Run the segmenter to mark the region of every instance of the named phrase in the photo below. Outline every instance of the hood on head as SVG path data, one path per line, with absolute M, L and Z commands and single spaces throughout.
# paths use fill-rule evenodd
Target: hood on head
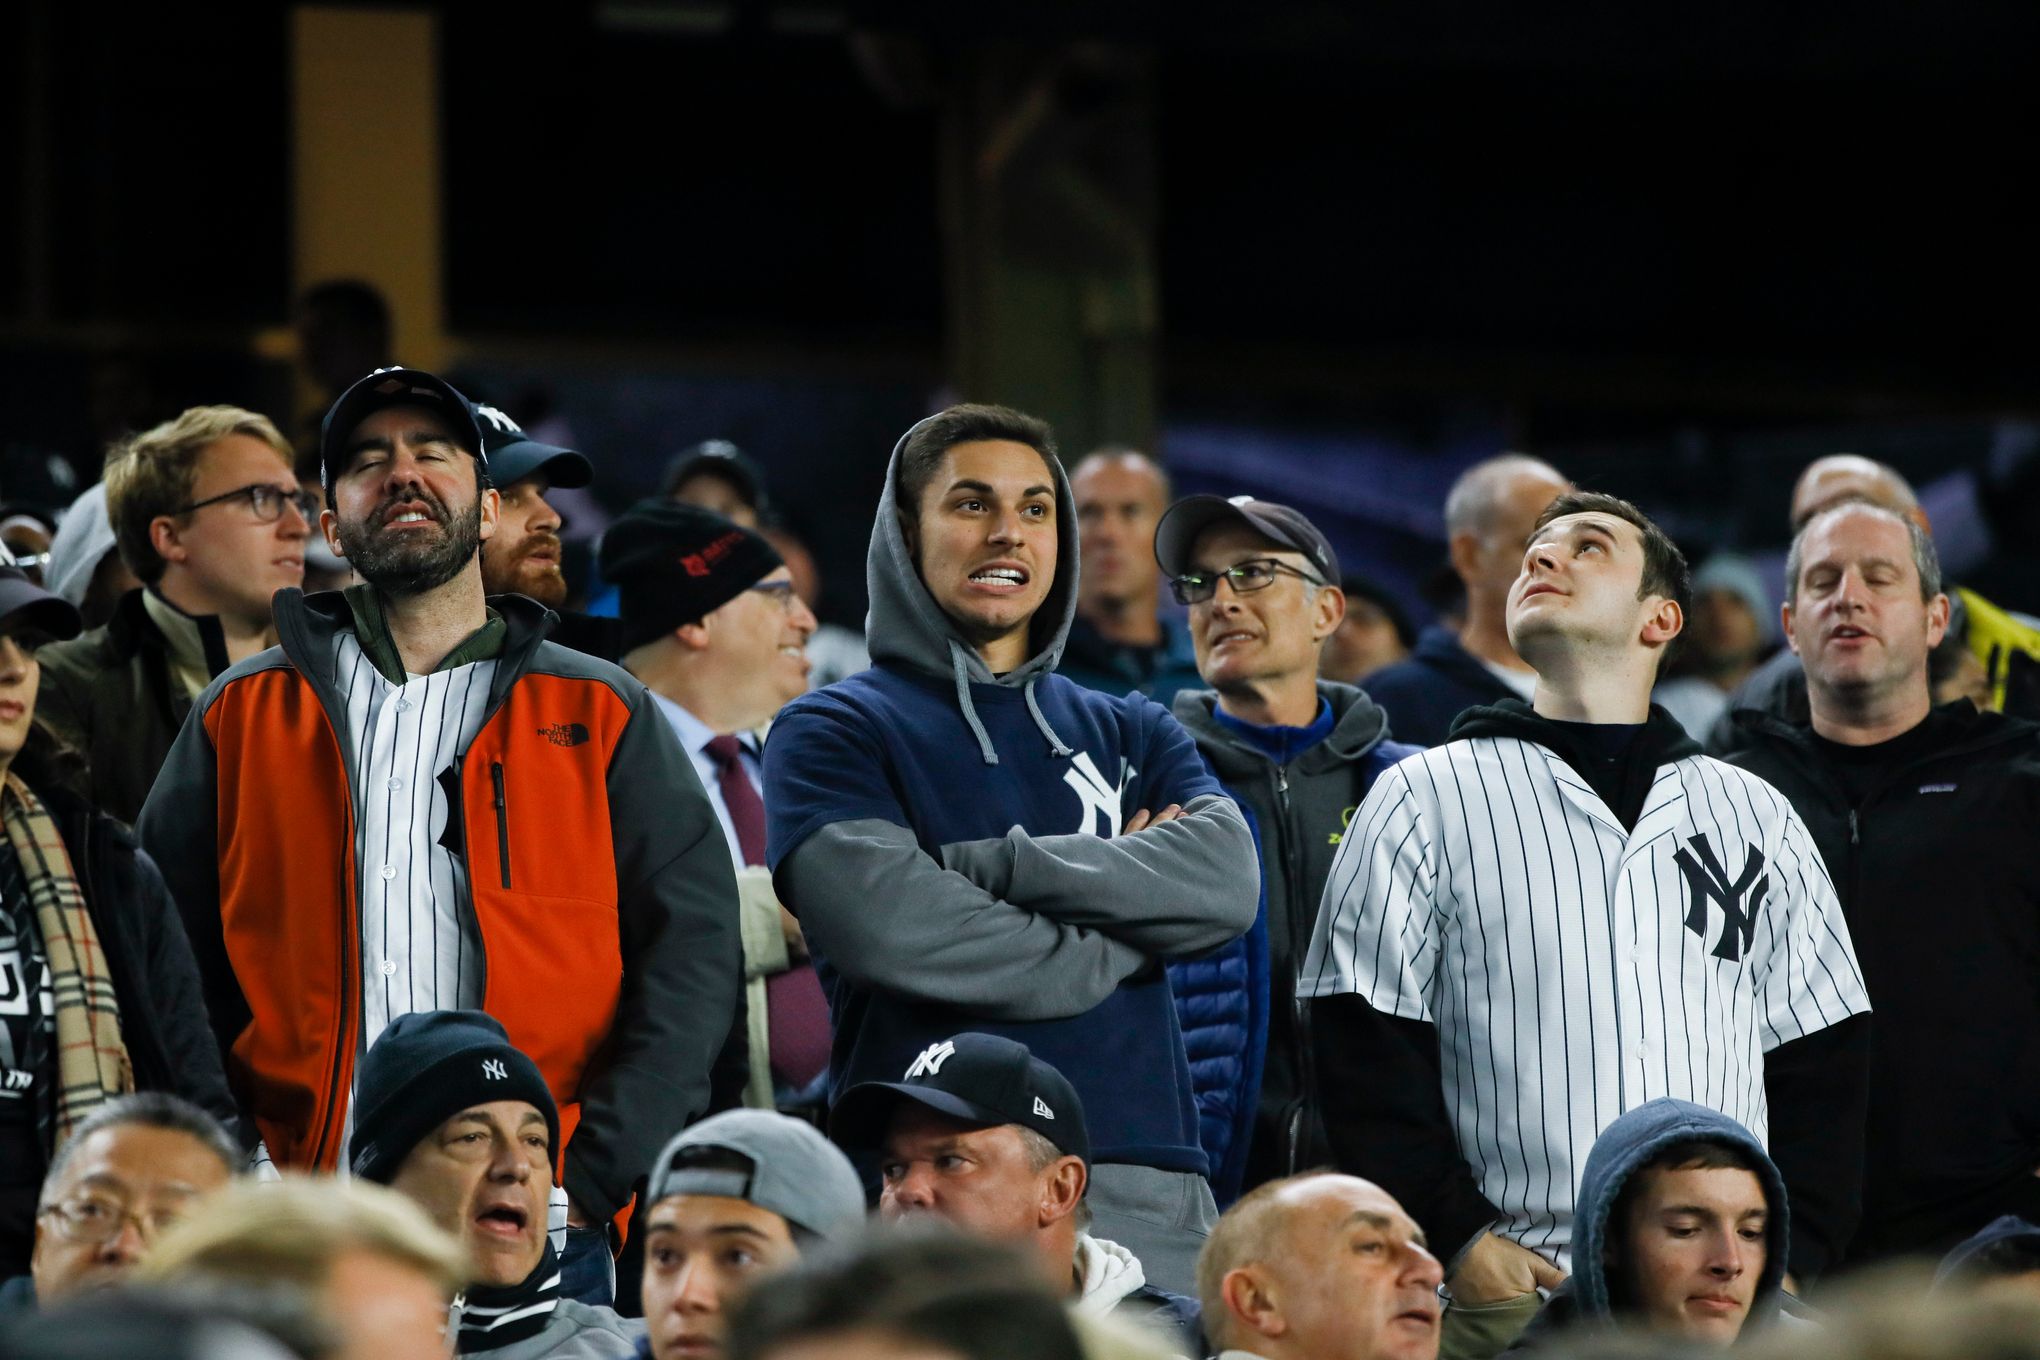
M 1658 1098 L 1628 1111 L 1602 1131 L 1588 1157 L 1577 1198 L 1572 1243 L 1574 1289 L 1583 1318 L 1606 1321 L 1613 1317 L 1604 1253 L 1610 1239 L 1610 1218 L 1617 1199 L 1633 1175 L 1659 1153 L 1676 1144 L 1701 1139 L 1727 1144 L 1749 1154 L 1767 1199 L 1766 1261 L 1756 1287 L 1746 1327 L 1776 1309 L 1778 1291 L 1786 1270 L 1789 1241 L 1788 1203 L 1782 1177 L 1758 1140 L 1738 1122 L 1708 1107 L 1669 1098 Z
M 920 578 L 896 508 L 896 494 L 904 446 L 926 419 L 905 431 L 893 448 L 867 554 L 867 585 L 870 604 L 866 632 L 873 663 L 892 663 L 955 684 L 960 708 L 988 766 L 999 762 L 969 696 L 969 684 L 992 684 L 1025 690 L 1035 723 L 1059 755 L 1070 751 L 1049 727 L 1033 701 L 1032 684 L 1058 666 L 1076 612 L 1078 572 L 1077 521 L 1073 495 L 1062 466 L 1050 459 L 1057 500 L 1057 563 L 1051 587 L 1031 623 L 1028 661 L 1010 673 L 996 677 L 935 601 Z

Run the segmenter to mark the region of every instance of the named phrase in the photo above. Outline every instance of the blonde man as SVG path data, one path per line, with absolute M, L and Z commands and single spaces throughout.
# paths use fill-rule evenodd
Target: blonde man
M 226 667 L 274 643 L 271 598 L 277 590 L 302 584 L 305 546 L 317 501 L 297 483 L 290 446 L 266 416 L 231 406 L 195 407 L 117 447 L 105 471 L 108 511 L 121 557 L 143 586 L 121 598 L 107 624 L 42 652 L 44 684 L 42 716 L 89 757 L 95 801 L 120 820 L 133 822 L 195 696 Z
M 455 1241 L 431 1223 L 422 1209 L 397 1192 L 361 1182 L 288 1177 L 277 1183 L 246 1182 L 220 1192 L 163 1238 L 136 1276 L 141 1281 L 237 1282 L 254 1286 L 295 1288 L 313 1299 L 342 1340 L 334 1360 L 444 1360 L 449 1303 L 468 1281 L 468 1259 Z

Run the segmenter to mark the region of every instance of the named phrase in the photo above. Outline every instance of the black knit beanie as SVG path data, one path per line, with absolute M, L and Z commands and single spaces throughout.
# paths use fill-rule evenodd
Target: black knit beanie
M 662 500 L 645 500 L 632 507 L 605 531 L 597 556 L 601 577 L 618 585 L 622 650 L 627 653 L 686 624 L 695 623 L 784 565 L 780 555 L 763 536 L 701 507 Z
M 504 1100 L 526 1100 L 546 1117 L 552 1159 L 560 1157 L 557 1105 L 535 1063 L 511 1044 L 499 1021 L 481 1011 L 435 1011 L 404 1014 L 390 1023 L 371 1046 L 357 1069 L 354 1100 L 354 1129 L 349 1148 L 351 1171 L 366 1180 L 388 1185 L 415 1146 L 452 1115 L 477 1105 Z

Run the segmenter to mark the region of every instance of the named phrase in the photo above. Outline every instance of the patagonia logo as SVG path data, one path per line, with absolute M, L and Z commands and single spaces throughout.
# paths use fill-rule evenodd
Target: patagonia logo
M 1941 783 L 1927 784 L 1920 786 L 1918 791 L 1922 794 L 1939 793 L 1951 793 L 1957 790 L 1957 784 L 1952 783 Z
M 538 729 L 538 734 L 552 744 L 565 747 L 575 746 L 587 743 L 591 738 L 589 731 L 585 725 L 578 723 L 560 723 Z

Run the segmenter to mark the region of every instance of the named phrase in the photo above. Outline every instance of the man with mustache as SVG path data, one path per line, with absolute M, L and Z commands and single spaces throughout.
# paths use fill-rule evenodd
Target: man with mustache
M 569 589 L 562 569 L 561 516 L 545 499 L 548 490 L 584 487 L 593 480 L 593 469 L 587 458 L 577 452 L 532 440 L 515 421 L 496 407 L 477 405 L 492 482 L 501 494 L 501 511 L 496 531 L 481 546 L 481 566 L 485 595 L 521 594 L 557 611 L 566 601 Z
M 603 1301 L 612 1285 L 602 1226 L 630 1202 L 632 1182 L 666 1135 L 706 1109 L 709 1067 L 734 1015 L 739 967 L 734 878 L 718 825 L 693 769 L 641 684 L 617 668 L 545 640 L 551 614 L 520 595 L 485 600 L 479 549 L 502 518 L 473 407 L 450 384 L 418 370 L 381 369 L 354 384 L 326 415 L 319 454 L 330 501 L 321 529 L 365 580 L 341 594 L 280 593 L 276 606 L 280 645 L 228 670 L 200 696 L 143 811 L 138 831 L 176 894 L 198 957 L 212 1021 L 242 1106 L 279 1166 L 333 1169 L 352 1130 L 355 1060 L 395 1018 L 420 1010 L 486 1010 L 535 1063 L 561 1108 L 560 1213 L 571 1227 L 563 1260 L 569 1294 Z

